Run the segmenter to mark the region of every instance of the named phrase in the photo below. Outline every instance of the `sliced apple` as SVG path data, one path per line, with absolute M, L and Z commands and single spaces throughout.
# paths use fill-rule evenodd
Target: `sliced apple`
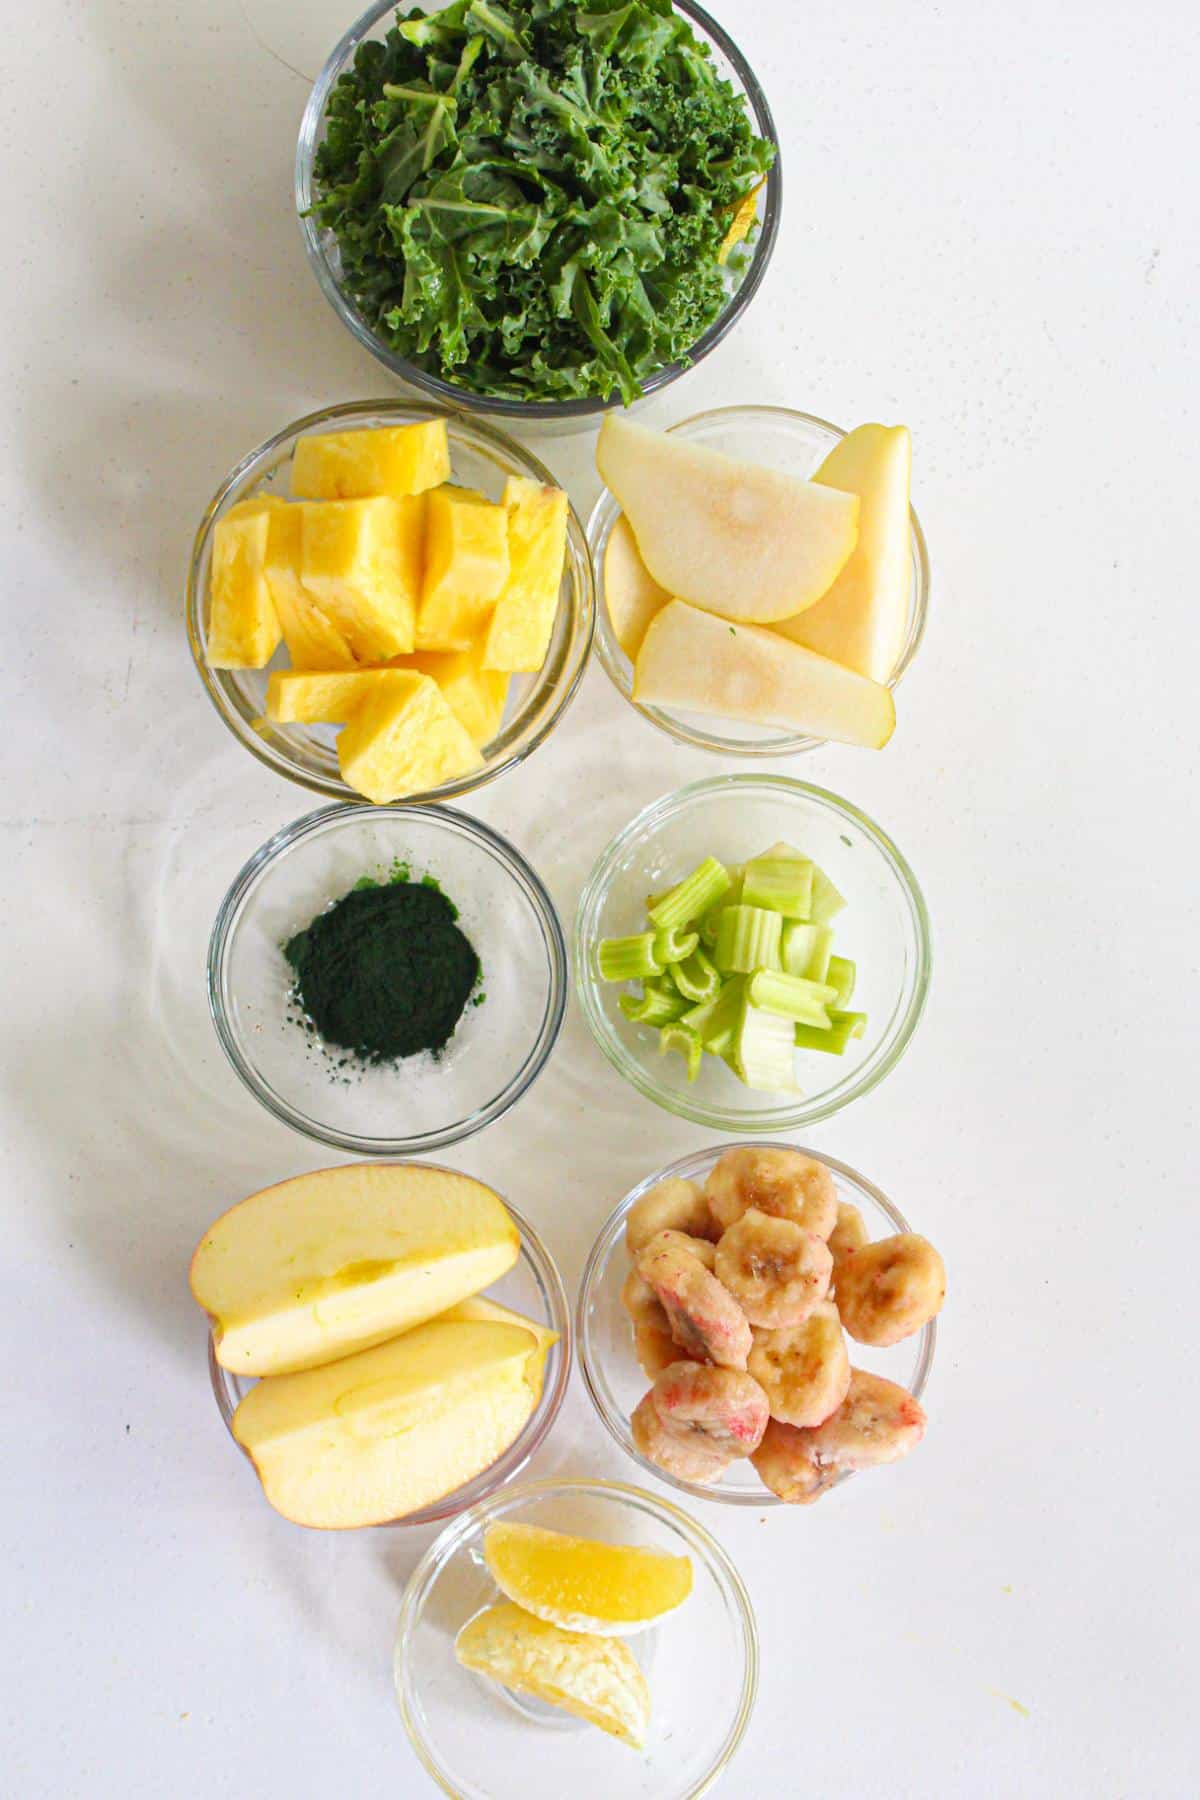
M 216 1356 L 221 1365 L 239 1374 L 262 1376 L 307 1369 L 378 1343 L 428 1319 L 495 1281 L 514 1264 L 520 1251 L 518 1233 L 497 1194 L 468 1176 L 418 1165 L 360 1165 L 320 1171 L 264 1189 L 224 1214 L 206 1233 L 193 1256 L 190 1279 L 194 1298 L 214 1317 Z
M 866 424 L 850 432 L 828 455 L 813 478 L 819 483 L 860 496 L 859 541 L 829 591 L 809 609 L 775 627 L 788 638 L 881 683 L 889 680 L 899 660 L 906 638 L 912 571 L 910 510 L 911 440 L 908 428 Z
M 650 621 L 672 597 L 651 575 L 641 556 L 632 529 L 623 513 L 614 522 L 606 545 L 603 568 L 604 594 L 613 631 L 621 648 L 631 660 L 635 659 Z
M 677 600 L 665 607 L 650 624 L 635 666 L 633 698 L 643 704 L 792 729 L 822 739 L 879 748 L 889 740 L 896 723 L 891 691 L 762 627 L 731 623 Z
M 546 1326 L 481 1295 L 476 1295 L 458 1303 L 438 1316 L 440 1322 L 462 1321 L 500 1323 L 517 1326 L 532 1333 L 537 1343 L 537 1350 L 529 1366 L 531 1378 L 536 1370 L 539 1392 L 550 1349 L 559 1341 L 559 1334 Z
M 330 1530 L 396 1520 L 447 1495 L 493 1464 L 514 1441 L 535 1408 L 541 1390 L 540 1357 L 534 1332 L 512 1324 L 438 1319 L 378 1346 L 307 1371 L 263 1379 L 243 1398 L 233 1417 L 233 1433 L 252 1458 L 270 1505 L 296 1523 Z
M 612 412 L 606 414 L 597 442 L 597 468 L 628 518 L 642 558 L 652 577 L 672 594 L 734 621 L 769 623 L 800 613 L 826 592 L 848 559 L 857 540 L 858 496 L 734 459 L 672 434 L 657 433 Z

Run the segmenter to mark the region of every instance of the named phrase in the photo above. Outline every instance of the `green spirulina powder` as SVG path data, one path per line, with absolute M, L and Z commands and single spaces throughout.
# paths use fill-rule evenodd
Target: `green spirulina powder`
M 423 1051 L 439 1052 L 451 1037 L 480 977 L 480 959 L 457 923 L 457 910 L 431 879 L 414 884 L 402 869 L 390 883 L 361 882 L 284 945 L 284 954 L 294 970 L 296 998 L 325 1043 L 343 1048 L 365 1062 L 377 1063 L 411 1056 Z

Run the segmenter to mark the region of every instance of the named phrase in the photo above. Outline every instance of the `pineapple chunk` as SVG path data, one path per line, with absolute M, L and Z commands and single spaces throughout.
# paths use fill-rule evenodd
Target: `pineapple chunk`
M 449 706 L 475 743 L 482 747 L 497 734 L 504 714 L 510 680 L 508 674 L 482 668 L 483 641 L 480 637 L 468 650 L 449 653 L 419 653 L 403 661 L 403 665 L 433 677 Z
M 344 635 L 301 584 L 299 571 L 300 567 L 303 508 L 280 502 L 271 509 L 266 556 L 266 577 L 293 668 L 325 670 L 353 667 L 356 659 Z
M 267 718 L 275 723 L 345 723 L 350 719 L 383 671 L 357 668 L 323 671 L 290 669 L 273 671 L 269 674 L 265 709 Z
M 403 499 L 385 498 L 307 502 L 302 507 L 300 578 L 344 636 L 352 651 L 361 661 L 380 661 L 413 651 L 416 601 L 419 589 L 425 504 L 423 495 Z
M 207 640 L 207 659 L 213 668 L 228 669 L 262 668 L 270 661 L 281 639 L 280 624 L 265 575 L 270 516 L 280 503 L 266 496 L 238 504 L 216 523 L 213 531 L 210 580 L 210 613 Z
M 341 734 L 338 743 L 339 764 L 346 783 L 373 802 L 385 804 L 411 794 L 427 792 L 482 765 L 480 753 L 430 677 L 415 670 L 391 669 L 378 673 L 374 685 Z
M 482 500 L 472 493 L 445 484 L 428 494 L 425 569 L 416 630 L 417 649 L 444 651 L 468 650 L 485 621 L 509 574 L 508 515 L 505 507 Z
M 496 670 L 533 672 L 541 668 L 547 654 L 557 610 L 565 552 L 568 505 L 566 494 L 558 488 L 542 486 L 525 478 L 510 477 L 504 490 L 509 522 L 510 574 L 493 613 L 484 650 L 484 667 Z
M 448 480 L 450 473 L 450 457 L 445 419 L 439 419 L 402 426 L 366 429 L 301 437 L 294 452 L 291 477 L 292 492 L 298 497 L 309 499 L 349 499 L 388 496 L 396 498 L 417 494 Z

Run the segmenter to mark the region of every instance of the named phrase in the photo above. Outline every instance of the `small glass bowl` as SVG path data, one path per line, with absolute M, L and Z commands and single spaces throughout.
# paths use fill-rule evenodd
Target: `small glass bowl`
M 696 1800 L 726 1770 L 744 1735 L 757 1694 L 758 1642 L 750 1597 L 726 1552 L 703 1527 L 671 1503 L 633 1487 L 607 1482 L 554 1480 L 507 1491 L 459 1518 L 438 1537 L 412 1576 L 403 1601 L 394 1657 L 395 1684 L 409 1739 L 428 1774 L 455 1800 L 546 1800 L 620 1794 L 626 1800 Z M 694 1586 L 686 1603 L 645 1631 L 624 1639 L 646 1674 L 651 1696 L 651 1732 L 641 1753 L 567 1714 L 461 1667 L 454 1657 L 454 1639 L 464 1624 L 501 1597 L 482 1557 L 486 1527 L 505 1517 L 574 1535 L 686 1554 L 692 1561 Z
M 589 1028 L 609 1062 L 642 1094 L 676 1115 L 715 1129 L 748 1132 L 796 1129 L 830 1116 L 874 1087 L 898 1063 L 923 1011 L 931 967 L 930 923 L 915 877 L 898 849 L 876 824 L 846 800 L 815 786 L 782 776 L 741 774 L 717 777 L 682 788 L 650 804 L 613 840 L 597 862 L 579 900 L 573 950 L 577 993 Z M 600 981 L 596 952 L 602 939 L 645 930 L 645 897 L 670 887 L 710 854 L 736 865 L 783 839 L 815 859 L 848 901 L 835 923 L 837 953 L 857 961 L 857 980 L 852 1005 L 869 1016 L 865 1036 L 848 1044 L 845 1054 L 797 1053 L 801 1095 L 761 1094 L 744 1086 L 718 1057 L 704 1056 L 698 1078 L 689 1084 L 682 1056 L 660 1054 L 657 1029 L 628 1022 L 617 1004 L 625 985 Z
M 728 756 L 777 757 L 819 748 L 825 740 L 764 726 L 673 712 L 637 703 L 632 697 L 633 665 L 614 635 L 606 597 L 604 570 L 608 539 L 621 510 L 613 494 L 605 487 L 593 510 L 587 530 L 598 594 L 596 641 L 598 659 L 621 694 L 644 718 L 677 741 Z M 812 415 L 784 408 L 754 405 L 723 408 L 697 415 L 670 428 L 673 433 L 739 460 L 760 464 L 792 476 L 808 478 L 846 431 Z M 911 515 L 912 573 L 905 644 L 886 685 L 894 689 L 914 658 L 925 628 L 930 582 L 928 554 L 923 532 L 915 511 Z
M 196 537 L 187 579 L 186 604 L 189 642 L 199 675 L 221 718 L 242 745 L 273 772 L 329 798 L 356 801 L 362 797 L 342 780 L 336 753 L 336 728 L 329 725 L 275 724 L 263 717 L 269 669 L 291 665 L 282 645 L 267 670 L 212 669 L 206 655 L 213 526 L 237 503 L 257 494 L 288 495 L 292 457 L 299 437 L 324 431 L 393 426 L 444 417 L 447 423 L 454 481 L 498 500 L 509 475 L 528 477 L 543 484 L 558 485 L 551 473 L 531 452 L 494 427 L 443 407 L 419 401 L 377 400 L 334 405 L 294 422 L 244 457 L 222 483 L 207 508 Z M 580 522 L 573 508 L 568 512 L 567 549 L 557 618 L 546 660 L 538 673 L 513 675 L 506 716 L 496 737 L 484 748 L 482 768 L 397 804 L 432 798 L 449 799 L 469 793 L 524 760 L 550 734 L 577 689 L 588 656 L 594 627 L 595 600 L 590 558 Z
M 615 1441 L 649 1474 L 691 1496 L 734 1505 L 764 1508 L 786 1504 L 766 1488 L 747 1459 L 734 1462 L 717 1485 L 702 1485 L 672 1476 L 641 1455 L 633 1441 L 628 1418 L 651 1384 L 635 1359 L 630 1318 L 621 1304 L 621 1289 L 631 1265 L 623 1240 L 628 1211 L 646 1191 L 669 1176 L 703 1182 L 722 1153 L 733 1146 L 720 1144 L 689 1155 L 649 1175 L 625 1196 L 602 1229 L 584 1269 L 576 1310 L 577 1345 L 584 1381 L 599 1417 Z M 929 1378 L 936 1342 L 936 1321 L 930 1321 L 921 1332 L 884 1351 L 853 1342 L 850 1349 L 853 1363 L 903 1385 L 919 1400 Z M 805 1148 L 802 1153 L 822 1162 L 832 1174 L 839 1198 L 858 1207 L 872 1239 L 910 1230 L 904 1218 L 888 1198 L 862 1175 L 827 1155 Z M 800 1146 L 763 1141 L 754 1147 L 796 1149 Z
M 397 11 L 396 0 L 377 0 L 336 44 L 315 82 L 302 119 L 295 164 L 295 201 L 308 258 L 322 291 L 341 321 L 362 346 L 400 380 L 448 404 L 492 417 L 578 429 L 609 408 L 621 405 L 620 397 L 530 401 L 480 394 L 412 364 L 377 337 L 343 285 L 340 256 L 334 234 L 309 215 L 314 200 L 313 167 L 316 150 L 324 138 L 326 105 L 332 88 L 351 63 L 361 41 L 385 37 Z M 775 161 L 758 196 L 758 227 L 748 266 L 722 313 L 691 349 L 687 359 L 653 372 L 642 385 L 643 398 L 661 391 L 706 357 L 736 327 L 761 285 L 774 250 L 782 212 L 782 171 L 778 139 L 770 109 L 757 78 L 729 34 L 693 0 L 675 0 L 676 10 L 688 19 L 699 41 L 709 43 L 716 73 L 745 95 L 757 135 L 775 145 Z
M 504 1204 L 520 1235 L 520 1255 L 512 1269 L 486 1292 L 486 1297 L 558 1333 L 558 1341 L 548 1351 L 541 1394 L 536 1408 L 517 1439 L 497 1461 L 460 1488 L 428 1506 L 389 1523 L 385 1529 L 436 1524 L 462 1513 L 519 1476 L 546 1438 L 562 1406 L 568 1386 L 572 1356 L 572 1321 L 564 1287 L 554 1260 L 529 1222 L 506 1199 Z M 223 1368 L 217 1361 L 211 1332 L 208 1341 L 208 1361 L 211 1384 L 221 1416 L 232 1437 L 234 1411 L 255 1382 Z M 442 1166 L 422 1162 L 424 1168 Z
M 537 875 L 516 849 L 489 826 L 447 807 L 383 809 L 365 805 L 320 809 L 285 828 L 259 849 L 234 880 L 216 916 L 208 954 L 208 991 L 212 1018 L 223 1049 L 241 1080 L 274 1116 L 310 1137 L 359 1155 L 396 1156 L 428 1152 L 469 1137 L 498 1118 L 520 1099 L 545 1066 L 563 1021 L 567 983 L 566 947 L 554 905 Z M 454 1034 L 437 1059 L 425 1054 L 390 1064 L 341 1066 L 343 1052 L 327 1049 L 299 1023 L 291 996 L 293 975 L 281 945 L 364 877 L 387 880 L 397 864 L 408 865 L 415 881 L 432 875 L 459 910 L 459 923 L 480 956 L 484 1003 L 467 1005 Z

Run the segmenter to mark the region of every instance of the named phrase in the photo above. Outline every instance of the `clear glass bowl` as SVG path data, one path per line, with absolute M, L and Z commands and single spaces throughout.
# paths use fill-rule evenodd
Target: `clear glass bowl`
M 289 825 L 259 849 L 234 880 L 216 916 L 208 954 L 208 996 L 217 1036 L 236 1073 L 260 1102 L 281 1121 L 320 1141 L 360 1155 L 387 1156 L 428 1152 L 466 1138 L 498 1118 L 520 1099 L 544 1067 L 563 1022 L 567 982 L 566 946 L 553 903 L 536 873 L 514 847 L 490 827 L 453 809 L 425 806 L 389 810 L 364 806 L 324 808 Z M 466 1007 L 455 1033 L 437 1059 L 425 1054 L 390 1064 L 341 1068 L 339 1051 L 328 1052 L 298 1024 L 291 999 L 292 973 L 281 946 L 363 877 L 386 879 L 397 863 L 410 866 L 414 880 L 431 874 L 459 909 L 459 922 L 478 953 L 483 971 L 484 1003 Z
M 325 132 L 325 113 L 329 93 L 364 39 L 384 38 L 397 11 L 396 0 L 378 0 L 346 33 L 332 51 L 313 87 L 302 121 L 295 164 L 295 200 L 307 254 L 324 295 L 352 336 L 398 379 L 446 403 L 493 417 L 567 425 L 592 419 L 611 406 L 621 405 L 620 398 L 529 401 L 483 395 L 415 366 L 376 336 L 343 285 L 340 257 L 334 235 L 309 215 L 313 200 L 313 162 Z M 756 77 L 729 34 L 693 0 L 676 0 L 676 10 L 688 19 L 698 39 L 710 45 L 716 72 L 746 97 L 757 135 L 776 146 L 776 160 L 757 201 L 759 222 L 748 268 L 730 296 L 724 312 L 694 345 L 687 360 L 667 365 L 645 380 L 643 397 L 659 392 L 688 371 L 720 344 L 743 316 L 762 283 L 776 243 L 782 208 L 782 170 L 777 136 L 768 103 Z
M 923 899 L 912 871 L 895 845 L 864 813 L 826 790 L 783 776 L 742 774 L 717 777 L 682 788 L 647 806 L 604 850 L 581 894 L 575 925 L 574 956 L 577 994 L 589 1028 L 607 1059 L 640 1093 L 676 1115 L 720 1131 L 794 1130 L 829 1116 L 870 1090 L 890 1072 L 908 1045 L 923 1010 L 931 968 L 930 926 Z M 841 1057 L 818 1052 L 796 1053 L 800 1095 L 760 1094 L 744 1086 L 718 1057 L 704 1056 L 698 1078 L 689 1084 L 681 1055 L 660 1055 L 657 1029 L 626 1021 L 617 1004 L 625 986 L 600 981 L 596 954 L 601 939 L 645 930 L 645 897 L 683 879 L 707 854 L 738 864 L 782 839 L 793 843 L 825 869 L 848 903 L 835 922 L 837 952 L 856 961 L 858 973 L 852 1006 L 868 1015 L 867 1031 Z
M 440 1523 L 483 1501 L 501 1487 L 516 1479 L 543 1443 L 558 1414 L 567 1391 L 572 1357 L 572 1321 L 564 1287 L 554 1260 L 529 1222 L 505 1199 L 505 1205 L 520 1235 L 520 1255 L 512 1270 L 485 1292 L 487 1297 L 558 1333 L 558 1341 L 548 1352 L 541 1395 L 535 1409 L 518 1438 L 493 1465 L 449 1495 L 382 1528 L 409 1527 Z M 232 1438 L 233 1412 L 255 1381 L 226 1370 L 217 1362 L 211 1333 L 208 1342 L 209 1373 L 217 1406 Z
M 632 697 L 633 665 L 613 633 L 604 584 L 604 563 L 609 537 L 621 510 L 613 494 L 604 488 L 587 525 L 598 597 L 596 636 L 598 659 L 621 694 L 643 717 L 677 741 L 727 756 L 775 757 L 817 749 L 824 740 L 765 726 L 674 712 L 637 703 Z M 673 433 L 731 457 L 760 464 L 798 478 L 809 478 L 846 431 L 810 414 L 770 406 L 739 406 L 712 410 L 671 426 Z M 894 689 L 916 655 L 925 626 L 930 584 L 928 552 L 916 511 L 911 512 L 912 574 L 905 642 L 887 685 Z
M 720 1155 L 731 1146 L 720 1144 L 681 1158 L 666 1168 L 651 1173 L 625 1196 L 602 1229 L 584 1269 L 576 1310 L 577 1345 L 584 1382 L 601 1420 L 617 1444 L 645 1471 L 665 1483 L 695 1497 L 740 1506 L 768 1507 L 786 1504 L 764 1487 L 748 1459 L 734 1462 L 718 1484 L 705 1486 L 669 1475 L 640 1454 L 631 1435 L 628 1418 L 651 1384 L 635 1359 L 630 1318 L 621 1305 L 621 1289 L 631 1265 L 623 1240 L 628 1211 L 645 1192 L 668 1176 L 703 1182 Z M 920 1333 L 884 1351 L 856 1343 L 850 1345 L 853 1364 L 902 1384 L 919 1400 L 928 1380 L 936 1343 L 936 1321 L 929 1322 Z M 858 1207 L 872 1239 L 910 1230 L 901 1213 L 877 1187 L 843 1163 L 808 1148 L 803 1153 L 822 1162 L 832 1174 L 839 1198 Z M 760 1147 L 794 1149 L 799 1146 L 764 1141 Z
M 726 1770 L 744 1735 L 757 1694 L 758 1646 L 751 1601 L 732 1562 L 712 1536 L 677 1507 L 642 1490 L 606 1481 L 546 1481 L 503 1493 L 456 1520 L 434 1543 L 411 1578 L 403 1601 L 394 1658 L 396 1688 L 408 1735 L 427 1773 L 455 1800 L 558 1800 L 621 1795 L 624 1800 L 696 1800 Z M 651 1728 L 644 1752 L 633 1750 L 577 1719 L 462 1668 L 454 1658 L 454 1637 L 474 1615 L 500 1597 L 481 1554 L 486 1526 L 500 1519 L 514 1519 L 575 1535 L 689 1555 L 695 1584 L 687 1602 L 646 1631 L 624 1639 L 646 1674 L 651 1694 Z
M 250 453 L 225 478 L 206 510 L 195 540 L 187 581 L 186 604 L 189 642 L 199 675 L 222 720 L 246 749 L 275 773 L 329 798 L 356 801 L 362 798 L 342 780 L 336 753 L 336 728 L 328 725 L 274 724 L 264 718 L 268 670 L 220 670 L 211 668 L 206 657 L 212 536 L 215 523 L 240 501 L 258 493 L 287 496 L 293 451 L 299 437 L 323 431 L 398 425 L 441 417 L 447 419 L 453 479 L 498 500 L 509 475 L 529 477 L 543 484 L 558 485 L 553 475 L 531 452 L 494 427 L 443 407 L 419 401 L 377 400 L 334 405 L 292 423 Z M 396 804 L 432 798 L 449 799 L 469 793 L 525 759 L 550 734 L 578 687 L 592 639 L 596 605 L 590 559 L 581 524 L 572 507 L 568 515 L 567 550 L 558 612 L 546 660 L 538 673 L 513 675 L 505 718 L 496 737 L 483 750 L 483 768 Z M 285 647 L 281 646 L 269 668 L 290 666 Z

